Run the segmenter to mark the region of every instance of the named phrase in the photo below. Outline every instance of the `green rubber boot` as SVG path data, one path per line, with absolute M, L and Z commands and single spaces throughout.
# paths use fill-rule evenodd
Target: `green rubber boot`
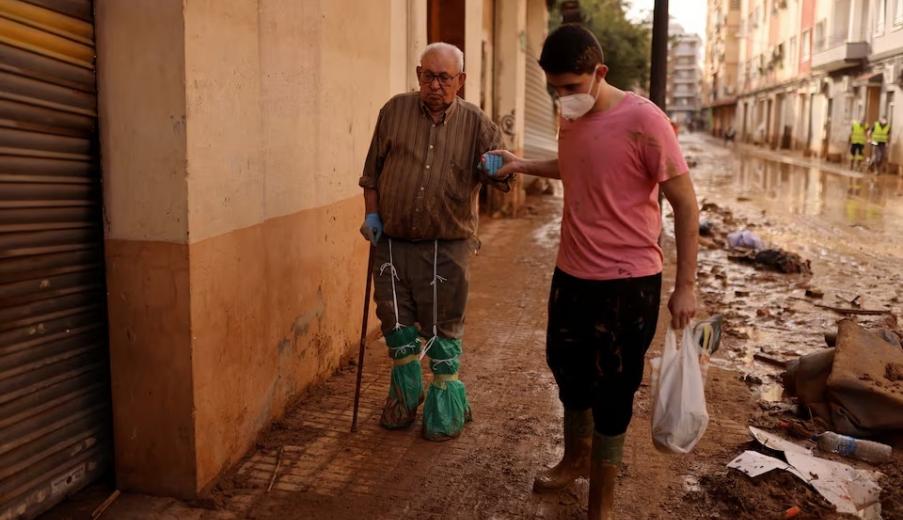
M 435 339 L 429 350 L 431 371 L 434 375 L 433 381 L 429 388 L 424 407 L 423 435 L 427 440 L 442 441 L 459 437 L 466 423 L 472 420 L 471 410 L 464 384 L 458 379 L 459 359 L 462 349 L 460 339 L 439 338 Z
M 390 356 L 394 361 L 388 394 L 380 420 L 380 425 L 387 429 L 402 429 L 411 426 L 416 419 L 417 408 L 423 400 L 423 382 L 419 356 L 420 347 L 417 330 L 413 327 L 406 327 L 391 332 L 385 337 L 389 350 Z

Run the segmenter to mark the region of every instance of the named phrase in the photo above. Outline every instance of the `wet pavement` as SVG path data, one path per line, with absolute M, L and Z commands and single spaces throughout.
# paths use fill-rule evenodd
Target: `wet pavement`
M 784 360 L 825 347 L 824 333 L 836 330 L 838 315 L 813 304 L 849 307 L 855 298 L 862 308 L 898 310 L 903 293 L 903 201 L 903 177 L 855 173 L 835 164 L 826 164 L 789 154 L 781 154 L 747 146 L 723 148 L 718 141 L 699 134 L 681 136 L 685 153 L 699 163 L 692 171 L 699 198 L 729 211 L 737 222 L 723 233 L 748 227 L 768 244 L 794 252 L 811 262 L 812 277 L 766 273 L 727 261 L 728 252 L 720 248 L 700 250 L 700 288 L 713 301 L 718 300 L 728 318 L 737 341 L 720 365 L 758 374 L 776 374 L 777 368 L 754 361 L 753 354 L 762 353 Z M 824 293 L 824 297 L 817 300 L 805 297 L 807 287 Z M 763 390 L 765 397 L 777 399 L 779 390 L 767 385 Z M 859 319 L 878 327 L 883 317 Z M 702 211 L 701 220 L 714 217 L 710 212 Z
M 561 409 L 544 356 L 546 298 L 559 237 L 561 197 L 531 198 L 520 219 L 488 220 L 481 227 L 483 250 L 474 261 L 461 378 L 467 384 L 476 417 L 459 440 L 436 444 L 421 440 L 418 430 L 387 432 L 376 424 L 388 384 L 389 362 L 382 341 L 370 344 L 366 360 L 360 432 L 348 433 L 355 369 L 349 366 L 304 396 L 205 500 L 190 504 L 171 499 L 124 494 L 104 516 L 115 519 L 342 519 L 347 518 L 584 519 L 588 483 L 584 479 L 562 492 L 539 496 L 530 490 L 534 474 L 562 454 Z M 706 387 L 710 424 L 704 438 L 689 457 L 661 455 L 651 445 L 649 371 L 637 396 L 617 492 L 618 519 L 772 518 L 792 505 L 803 506 L 803 518 L 838 518 L 813 491 L 782 475 L 754 481 L 724 468 L 750 442 L 746 427 L 782 396 L 775 367 L 754 360 L 758 352 L 783 361 L 824 346 L 823 333 L 834 329 L 839 316 L 815 306 L 804 294 L 807 287 L 823 290 L 822 304 L 846 305 L 857 295 L 865 308 L 891 306 L 899 312 L 903 257 L 898 237 L 903 225 L 900 178 L 853 175 L 832 164 L 812 168 L 806 159 L 744 148 L 730 151 L 701 135 L 682 135 L 685 152 L 698 160 L 692 172 L 700 198 L 722 208 L 707 212 L 724 227 L 748 226 L 765 240 L 811 260 L 813 275 L 788 275 L 765 272 L 729 261 L 724 248 L 703 248 L 700 253 L 699 290 L 704 314 L 721 313 L 727 318 L 721 350 L 714 356 Z M 50 520 L 82 518 L 110 493 L 101 488 L 51 513 Z M 666 213 L 664 305 L 673 275 L 673 227 Z M 663 309 L 650 357 L 661 347 L 667 312 Z

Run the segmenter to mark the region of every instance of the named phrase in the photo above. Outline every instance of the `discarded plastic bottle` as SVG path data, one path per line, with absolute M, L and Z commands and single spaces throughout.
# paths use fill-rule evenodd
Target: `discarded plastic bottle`
M 881 464 L 890 461 L 892 457 L 892 450 L 891 446 L 877 442 L 858 439 L 828 431 L 816 436 L 818 446 L 821 450 L 838 454 L 845 457 L 851 457 L 874 464 Z

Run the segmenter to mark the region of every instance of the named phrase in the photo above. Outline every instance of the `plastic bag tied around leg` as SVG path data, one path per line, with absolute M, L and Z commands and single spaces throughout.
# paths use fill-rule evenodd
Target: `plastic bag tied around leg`
M 380 421 L 381 426 L 390 429 L 398 429 L 410 426 L 416 418 L 417 409 L 423 398 L 423 386 L 422 373 L 418 355 L 420 348 L 417 329 L 413 327 L 403 327 L 386 335 L 386 341 L 389 348 L 390 357 L 395 361 L 391 373 L 389 391 Z
M 458 437 L 463 429 L 465 423 L 471 420 L 471 410 L 464 385 L 458 378 L 457 374 L 460 363 L 458 359 L 462 350 L 461 340 L 436 337 L 430 349 L 430 367 L 434 375 L 433 381 L 429 388 L 424 407 L 423 425 L 423 436 L 429 440 L 444 440 Z

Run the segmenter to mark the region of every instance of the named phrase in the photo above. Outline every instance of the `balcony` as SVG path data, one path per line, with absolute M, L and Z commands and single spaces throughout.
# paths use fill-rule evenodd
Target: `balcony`
M 870 52 L 869 45 L 867 42 L 840 42 L 828 48 L 815 53 L 812 58 L 812 68 L 815 70 L 830 72 L 858 66 L 866 59 Z

